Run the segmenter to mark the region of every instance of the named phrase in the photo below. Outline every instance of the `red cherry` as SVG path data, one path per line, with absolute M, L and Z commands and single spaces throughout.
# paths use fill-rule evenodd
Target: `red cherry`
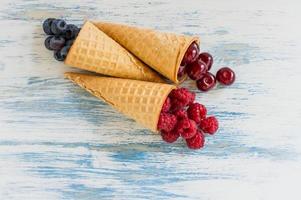
M 202 52 L 204 53 L 199 54 L 198 59 L 203 61 L 207 66 L 208 70 L 207 68 L 208 72 L 211 68 L 213 63 L 213 57 L 211 56 L 212 55 L 206 52 Z
M 178 81 L 179 80 L 181 80 L 186 73 L 186 66 L 182 66 L 182 64 L 179 68 L 177 76 Z
M 196 60 L 199 53 L 199 47 L 197 43 L 193 42 L 188 48 L 181 63 L 182 66 L 183 64 L 183 66 L 187 64 L 191 63 Z
M 207 67 L 205 63 L 204 62 L 200 60 L 197 60 L 192 63 L 188 65 L 187 64 L 187 68 L 186 70 L 189 77 L 193 80 L 197 80 L 201 78 L 207 71 Z
M 197 86 L 199 90 L 204 91 L 204 92 L 209 90 L 213 88 L 216 84 L 216 80 L 214 75 L 209 72 L 207 72 L 202 78 L 197 81 Z
M 228 67 L 224 67 L 220 69 L 219 69 L 217 73 L 216 72 L 216 77 L 219 82 L 224 85 L 231 85 L 235 80 L 235 74 L 233 70 Z

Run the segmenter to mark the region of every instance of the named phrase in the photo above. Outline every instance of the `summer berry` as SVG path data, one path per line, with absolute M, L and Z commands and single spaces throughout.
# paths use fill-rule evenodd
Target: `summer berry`
M 66 32 L 67 26 L 67 25 L 65 21 L 61 19 L 55 19 L 51 24 L 51 32 L 55 35 L 60 35 L 64 34 L 65 30 Z
M 176 127 L 177 130 L 184 139 L 190 138 L 194 136 L 196 134 L 197 128 L 196 123 L 194 121 L 187 118 L 182 118 L 184 119 L 179 120 Z
M 186 106 L 185 102 L 181 101 L 177 99 L 171 99 L 171 106 L 170 110 L 172 111 L 176 111 L 182 109 Z
M 198 124 L 202 121 L 201 120 L 205 118 L 207 113 L 207 110 L 205 106 L 201 104 L 197 103 L 192 103 L 194 104 L 190 104 L 189 108 L 187 109 L 188 117 L 193 120 Z
M 203 147 L 205 142 L 205 138 L 203 134 L 201 133 L 203 132 L 198 131 L 197 132 L 192 138 L 186 139 L 186 143 L 189 148 L 192 149 L 199 149 Z
M 177 122 L 177 119 L 175 115 L 167 113 L 161 113 L 159 118 L 157 127 L 159 131 L 164 131 L 169 132 L 174 129 L 175 126 Z
M 174 98 L 171 97 L 171 106 L 170 110 L 172 111 L 176 111 L 177 110 L 182 109 L 187 106 L 194 101 L 195 97 L 195 94 L 190 92 L 186 94 L 186 99 Z
M 195 93 L 190 92 L 188 89 L 184 88 L 180 88 L 172 90 L 170 94 L 169 93 L 169 97 L 170 97 L 173 104 L 173 100 L 175 100 L 182 103 L 185 106 L 189 105 L 189 104 L 194 102 L 195 98 Z
M 225 85 L 231 85 L 235 80 L 235 74 L 233 70 L 228 67 L 224 67 L 220 69 L 219 69 L 216 75 L 217 80 L 222 84 Z
M 55 36 L 51 38 L 49 44 L 50 48 L 54 50 L 60 50 L 65 44 L 65 39 L 61 36 Z
M 73 44 L 75 40 L 73 39 L 69 39 L 71 40 L 67 40 L 65 45 L 68 46 L 70 46 L 70 48 Z
M 179 68 L 177 76 L 177 77 L 180 81 L 186 73 L 186 66 L 182 66 L 182 64 Z
M 70 39 L 74 38 L 78 35 L 79 31 L 79 29 L 76 25 L 72 24 L 68 24 L 65 31 L 64 32 L 64 36 L 66 39 Z
M 214 75 L 209 72 L 207 72 L 201 79 L 197 80 L 197 86 L 199 90 L 204 91 L 204 92 L 209 90 L 213 88 L 216 84 L 216 80 Z
M 52 18 L 50 18 L 46 19 L 43 23 L 43 28 L 44 32 L 48 35 L 53 35 L 53 32 L 51 30 L 51 26 L 52 22 L 56 19 Z
M 196 60 L 199 53 L 199 47 L 197 43 L 193 42 L 188 48 L 181 63 L 182 66 L 183 64 L 183 66 L 187 64 L 191 63 Z
M 177 110 L 174 112 L 174 116 L 175 114 L 177 118 L 179 120 L 186 118 L 188 118 L 187 112 L 183 109 L 179 109 L 181 110 Z
M 63 48 L 54 52 L 54 56 L 56 60 L 60 61 L 64 61 L 66 59 L 68 52 L 70 48 L 70 46 L 64 46 Z
M 203 61 L 207 66 L 207 67 L 208 72 L 211 68 L 213 63 L 213 57 L 211 56 L 212 55 L 206 52 L 202 52 L 204 53 L 199 54 L 198 59 L 199 60 Z
M 162 139 L 166 142 L 171 143 L 175 142 L 179 137 L 180 135 L 177 131 L 173 130 L 169 132 L 163 131 L 161 133 Z
M 45 47 L 49 50 L 53 50 L 50 46 L 50 40 L 55 36 L 49 36 L 45 39 L 44 43 Z
M 167 97 L 162 107 L 161 112 L 167 112 L 170 110 L 171 104 L 170 99 L 171 98 Z
M 208 117 L 202 120 L 201 119 L 200 127 L 204 132 L 212 135 L 218 130 L 218 119 L 217 121 L 216 117 L 212 116 L 210 117 Z
M 205 63 L 204 62 L 200 60 L 197 60 L 192 63 L 188 65 L 187 64 L 187 68 L 186 70 L 189 77 L 193 80 L 197 80 L 201 78 L 207 71 L 207 67 Z
M 65 61 L 65 57 L 66 58 L 68 53 L 70 49 L 70 46 L 64 46 L 60 51 L 61 58 L 62 57 Z
M 62 56 L 60 50 L 58 50 L 54 52 L 54 58 L 58 61 L 64 61 L 65 58 Z

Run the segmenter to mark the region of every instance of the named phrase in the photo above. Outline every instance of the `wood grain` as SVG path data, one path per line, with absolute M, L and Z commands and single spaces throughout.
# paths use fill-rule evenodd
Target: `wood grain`
M 300 80 L 301 76 L 300 1 L 241 1 L 237 0 L 221 1 L 178 1 L 166 0 L 146 1 L 130 0 L 132 1 L 111 0 L 93 1 L 69 0 L 63 1 L 47 0 L 1 0 L 0 7 L 0 199 L 224 199 L 299 199 L 301 195 L 299 189 L 301 174 L 301 138 L 300 134 L 301 104 Z M 217 115 L 220 121 L 220 130 L 216 136 L 206 138 L 206 148 L 200 151 L 191 151 L 180 141 L 173 145 L 164 144 L 160 137 L 144 129 L 131 120 L 124 117 L 103 103 L 63 78 L 63 72 L 73 70 L 54 60 L 52 54 L 43 47 L 45 37 L 41 28 L 42 20 L 50 16 L 55 17 L 62 17 L 73 23 L 80 25 L 84 19 L 101 19 L 151 27 L 161 30 L 180 33 L 200 35 L 202 50 L 211 52 L 214 56 L 213 73 L 221 66 L 229 65 L 237 72 L 237 81 L 233 86 L 226 88 L 220 86 L 208 93 L 199 93 L 192 82 L 188 81 L 183 85 L 198 93 L 197 99 L 208 106 L 210 114 Z

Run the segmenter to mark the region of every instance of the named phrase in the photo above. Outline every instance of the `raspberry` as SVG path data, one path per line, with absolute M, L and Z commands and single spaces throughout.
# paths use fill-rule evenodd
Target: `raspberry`
M 166 142 L 171 143 L 175 142 L 179 137 L 180 135 L 178 132 L 173 130 L 173 131 L 168 132 L 164 131 L 161 132 L 162 139 Z
M 184 139 L 185 137 L 185 139 L 193 137 L 196 133 L 197 129 L 196 123 L 194 121 L 187 118 L 184 118 L 178 121 L 176 129 L 177 129 L 177 130 Z
M 186 102 L 187 102 L 187 106 L 190 102 L 191 104 L 195 99 L 195 94 L 189 91 L 188 89 L 184 88 L 177 88 L 179 89 L 175 89 L 171 91 L 170 96 L 171 98 L 175 98 L 181 101 Z
M 159 131 L 165 131 L 169 132 L 173 129 L 174 129 L 175 126 L 177 122 L 177 120 L 176 116 L 168 113 L 161 113 L 159 118 L 157 127 Z
M 202 120 L 201 119 L 200 127 L 204 132 L 212 135 L 218 130 L 218 120 L 213 116 L 209 117 L 208 117 Z
M 175 111 L 182 109 L 186 106 L 185 102 L 180 101 L 177 99 L 171 99 L 171 106 L 170 110 Z
M 193 120 L 198 124 L 202 121 L 201 120 L 205 118 L 207 113 L 207 110 L 205 106 L 201 104 L 197 103 L 192 103 L 194 104 L 190 104 L 189 109 L 188 107 L 187 111 L 189 118 Z
M 195 98 L 195 94 L 187 90 L 189 89 L 183 88 L 178 88 L 180 89 L 176 89 L 172 90 L 169 96 L 171 99 L 171 109 L 174 110 L 181 109 L 186 106 L 194 102 Z
M 205 139 L 203 134 L 201 133 L 203 132 L 198 131 L 197 132 L 192 138 L 186 139 L 186 143 L 189 148 L 192 149 L 199 149 L 203 147 L 204 145 Z
M 162 107 L 161 113 L 162 112 L 168 112 L 170 110 L 171 104 L 170 99 L 171 98 L 167 97 Z
M 184 118 L 188 118 L 187 112 L 185 110 L 181 109 L 182 110 L 176 110 L 174 113 L 175 116 L 176 114 L 177 119 L 180 120 Z

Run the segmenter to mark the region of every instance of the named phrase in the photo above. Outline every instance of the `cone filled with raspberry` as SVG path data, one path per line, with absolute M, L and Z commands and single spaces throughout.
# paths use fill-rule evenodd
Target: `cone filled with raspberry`
M 188 147 L 192 149 L 198 149 L 204 147 L 204 141 L 205 133 L 213 134 L 217 131 L 218 125 L 217 120 L 213 122 L 211 118 L 217 119 L 214 117 L 207 117 L 207 109 L 202 105 L 195 102 L 195 94 L 184 88 L 177 88 L 173 85 L 160 83 L 156 83 L 136 80 L 89 75 L 78 73 L 66 73 L 65 76 L 95 96 L 101 99 L 128 117 L 133 119 L 145 127 L 153 131 L 161 134 L 163 140 L 169 143 L 177 141 L 180 137 L 184 139 Z
M 78 73 L 65 73 L 65 77 L 66 77 L 86 90 L 95 96 L 99 98 L 107 103 L 117 110 L 130 118 L 132 118 L 143 126 L 157 133 L 157 126 L 159 119 L 160 113 L 165 100 L 171 91 L 177 87 L 169 84 L 158 83 L 143 81 L 128 79 L 108 77 L 101 76 L 89 75 Z

